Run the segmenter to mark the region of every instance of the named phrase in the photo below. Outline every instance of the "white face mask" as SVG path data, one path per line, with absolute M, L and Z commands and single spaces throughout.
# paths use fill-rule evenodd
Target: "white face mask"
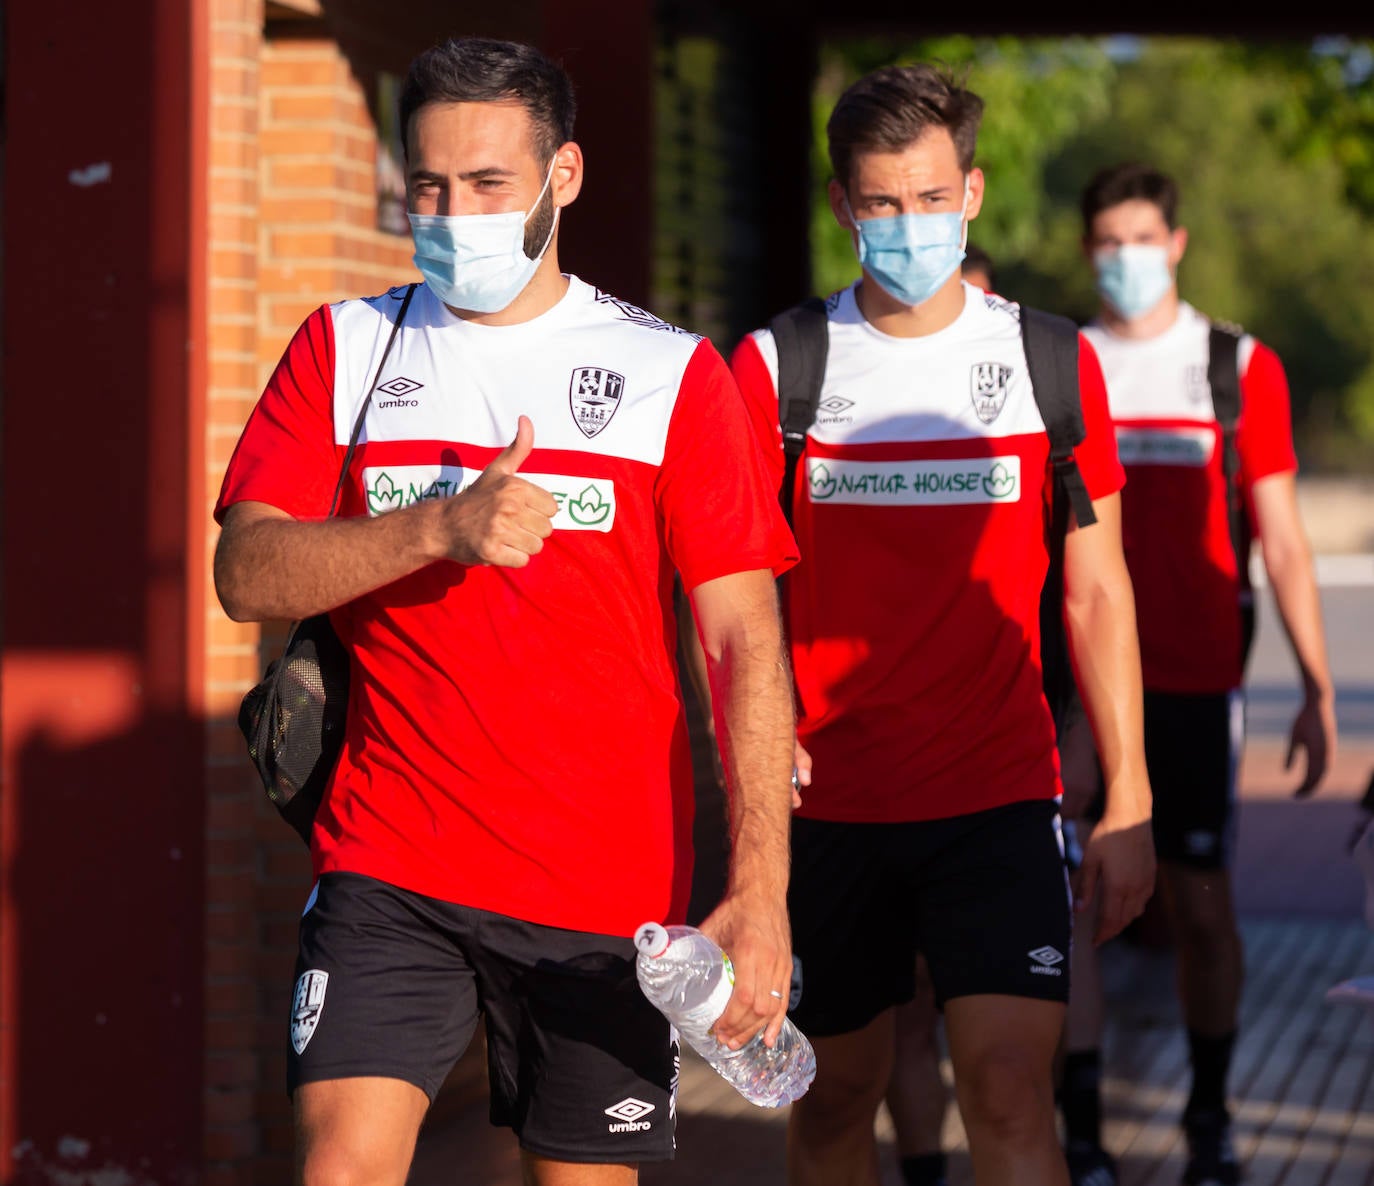
M 1150 312 L 1158 306 L 1173 285 L 1173 278 L 1168 259 L 1168 250 L 1163 246 L 1144 244 L 1126 244 L 1117 248 L 1098 251 L 1093 258 L 1098 291 L 1111 306 L 1125 319 L 1132 320 Z
M 549 189 L 554 165 L 552 161 L 542 187 L 529 212 L 464 215 L 430 215 L 408 214 L 416 249 L 413 260 L 431 290 L 449 307 L 479 313 L 495 313 L 507 307 L 528 284 L 551 242 L 559 220 L 557 208 L 546 240 L 533 260 L 524 253 L 525 226 Z

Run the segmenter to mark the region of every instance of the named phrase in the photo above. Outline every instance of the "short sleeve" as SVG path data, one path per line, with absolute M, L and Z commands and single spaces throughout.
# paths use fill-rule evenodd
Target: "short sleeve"
M 763 451 L 766 470 L 771 475 L 773 488 L 780 489 L 785 470 L 785 459 L 779 415 L 778 397 L 773 380 L 755 337 L 751 335 L 741 340 L 731 356 L 730 367 L 742 395 L 753 435 Z
M 1236 443 L 1240 456 L 1243 481 L 1247 489 L 1261 479 L 1277 473 L 1294 472 L 1298 469 L 1292 436 L 1289 387 L 1281 361 L 1272 349 L 1256 342 L 1241 380 L 1241 417 L 1237 428 Z
M 656 485 L 656 499 L 663 517 L 667 548 L 688 592 L 706 581 L 730 574 L 767 568 L 779 575 L 797 562 L 799 552 L 777 502 L 777 483 L 770 480 L 739 388 L 719 353 L 703 339 L 686 367 L 668 430 L 663 461 Z
M 1125 472 L 1119 460 L 1114 429 L 1110 415 L 1105 380 L 1097 354 L 1086 337 L 1079 335 L 1079 373 L 1080 399 L 1085 429 L 1085 439 L 1075 450 L 1074 455 L 1090 498 L 1096 500 L 1118 492 L 1125 486 Z
M 338 478 L 338 454 L 335 444 L 333 413 L 334 341 L 332 317 L 326 305 L 309 316 L 294 335 L 251 414 L 228 465 L 214 514 L 218 523 L 232 504 L 246 500 L 267 503 L 299 519 L 326 518 Z

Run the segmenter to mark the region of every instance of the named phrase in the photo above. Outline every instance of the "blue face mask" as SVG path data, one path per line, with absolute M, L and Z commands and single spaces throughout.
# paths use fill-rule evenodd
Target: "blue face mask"
M 1174 284 L 1169 265 L 1167 248 L 1161 246 L 1142 244 L 1127 244 L 1118 248 L 1096 252 L 1093 258 L 1099 294 L 1123 317 L 1131 320 L 1150 312 L 1159 305 Z
M 529 282 L 550 244 L 559 219 L 557 208 L 547 239 L 533 260 L 524 253 L 525 224 L 539 205 L 550 184 L 553 167 L 552 161 L 543 186 L 528 214 L 519 211 L 482 215 L 408 215 L 416 250 L 412 260 L 435 295 L 451 308 L 478 313 L 495 313 L 507 307 Z
M 856 220 L 851 209 L 850 216 L 854 222 L 858 258 L 865 271 L 891 296 L 909 306 L 917 306 L 931 298 L 958 269 L 964 258 L 967 233 L 964 212 L 916 213 Z M 967 206 L 969 182 L 965 179 L 964 210 Z

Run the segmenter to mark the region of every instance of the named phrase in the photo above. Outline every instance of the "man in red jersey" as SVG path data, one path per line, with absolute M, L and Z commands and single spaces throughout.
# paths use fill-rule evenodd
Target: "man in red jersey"
M 1298 514 L 1287 380 L 1277 355 L 1251 337 L 1223 331 L 1178 296 L 1177 271 L 1188 237 L 1176 220 L 1178 193 L 1174 180 L 1147 165 L 1128 163 L 1101 170 L 1083 193 L 1084 247 L 1095 269 L 1102 301 L 1100 315 L 1084 332 L 1102 361 L 1121 459 L 1130 478 L 1122 500 L 1124 544 L 1137 599 L 1144 688 L 1145 747 L 1154 799 L 1153 831 L 1160 862 L 1160 887 L 1177 946 L 1180 996 L 1190 1045 L 1194 1084 L 1182 1119 L 1191 1150 L 1183 1182 L 1229 1186 L 1240 1178 L 1229 1136 L 1226 1081 L 1235 1040 L 1243 963 L 1228 870 L 1234 836 L 1236 778 L 1243 737 L 1242 682 L 1251 626 L 1248 562 L 1252 533 L 1260 538 L 1265 568 L 1301 674 L 1303 700 L 1292 726 L 1287 763 L 1303 750 L 1306 768 L 1294 794 L 1305 797 L 1318 786 L 1334 754 L 1337 733 L 1319 600 L 1308 543 Z M 1066 1063 L 1064 1105 L 1070 1140 L 1089 1141 L 1096 1114 L 1097 1050 L 1087 1049 Z M 1227 385 L 1238 388 L 1238 417 L 1228 414 Z
M 303 1182 L 403 1183 L 426 1107 L 485 1015 L 495 1120 L 518 1133 L 527 1183 L 631 1184 L 639 1162 L 672 1156 L 676 1060 L 668 1025 L 637 990 L 631 934 L 645 920 L 681 921 L 690 888 L 692 781 L 670 610 L 675 569 L 689 592 L 711 671 L 730 785 L 733 851 L 728 893 L 703 926 L 734 959 L 735 990 L 716 1032 L 732 1046 L 780 1031 L 792 962 L 785 903 L 793 721 L 773 578 L 796 558 L 727 367 L 710 345 L 559 270 L 557 224 L 583 182 L 568 76 L 529 46 L 467 38 L 434 47 L 413 62 L 400 99 L 415 259 L 425 278 L 402 317 L 404 289 L 320 308 L 298 331 L 245 428 L 220 494 L 216 585 L 234 620 L 297 618 L 328 611 L 352 661 L 346 744 L 312 831 L 316 884 L 302 918 L 289 1064 Z M 371 389 L 337 518 L 326 517 L 351 431 Z
M 1017 305 L 962 283 L 959 272 L 968 223 L 981 209 L 985 179 L 973 160 L 982 100 L 925 65 L 877 70 L 845 91 L 828 122 L 832 212 L 854 238 L 863 277 L 827 302 L 828 357 L 818 407 L 798 467 L 792 519 L 803 558 L 784 588 L 798 706 L 802 803 L 794 818 L 790 908 L 802 990 L 793 1017 L 816 1044 L 817 1078 L 790 1118 L 789 1179 L 796 1186 L 878 1182 L 873 1116 L 888 1084 L 894 1041 L 894 1007 L 912 998 L 916 951 L 924 953 L 945 1019 L 959 1102 L 979 1183 L 1063 1183 L 1066 1169 L 1055 1133 L 1051 1067 L 1063 1020 L 1071 910 L 1057 825 L 1055 732 L 1040 673 L 1038 604 L 1048 565 L 1049 441 L 1029 379 Z M 1074 455 L 1097 522 L 1070 528 L 1065 547 L 1066 617 L 1080 683 L 1107 772 L 1108 810 L 1086 857 L 1080 893 L 1101 899 L 1100 939 L 1113 934 L 1140 911 L 1154 879 L 1149 796 L 1141 743 L 1139 666 L 1131 592 L 1119 539 L 1119 471 L 1099 368 L 1090 347 L 1077 343 L 1085 438 Z M 778 344 L 762 330 L 741 343 L 731 363 L 781 479 L 785 470 L 778 423 Z

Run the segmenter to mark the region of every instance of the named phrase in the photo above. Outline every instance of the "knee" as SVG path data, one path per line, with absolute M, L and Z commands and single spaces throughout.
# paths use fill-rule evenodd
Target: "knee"
M 890 1063 L 881 1068 L 845 1067 L 826 1066 L 818 1060 L 816 1077 L 810 1089 L 793 1106 L 799 1130 L 804 1139 L 821 1140 L 852 1130 L 871 1132 L 878 1106 L 885 1096 L 889 1077 Z
M 362 1186 L 376 1180 L 370 1173 L 365 1163 L 337 1145 L 317 1144 L 300 1153 L 299 1186 Z
M 1240 940 L 1227 886 L 1222 881 L 1209 878 L 1189 887 L 1189 892 L 1174 895 L 1173 923 L 1177 940 L 1181 945 L 1215 950 L 1219 945 Z M 1217 879 L 1225 878 L 1225 873 L 1217 873 Z
M 1047 1127 L 1053 1125 L 1053 1091 L 1050 1068 L 1028 1051 L 1007 1046 L 986 1051 L 969 1066 L 955 1068 L 960 1107 L 970 1125 L 1008 1144 L 1033 1144 L 1039 1141 Z

